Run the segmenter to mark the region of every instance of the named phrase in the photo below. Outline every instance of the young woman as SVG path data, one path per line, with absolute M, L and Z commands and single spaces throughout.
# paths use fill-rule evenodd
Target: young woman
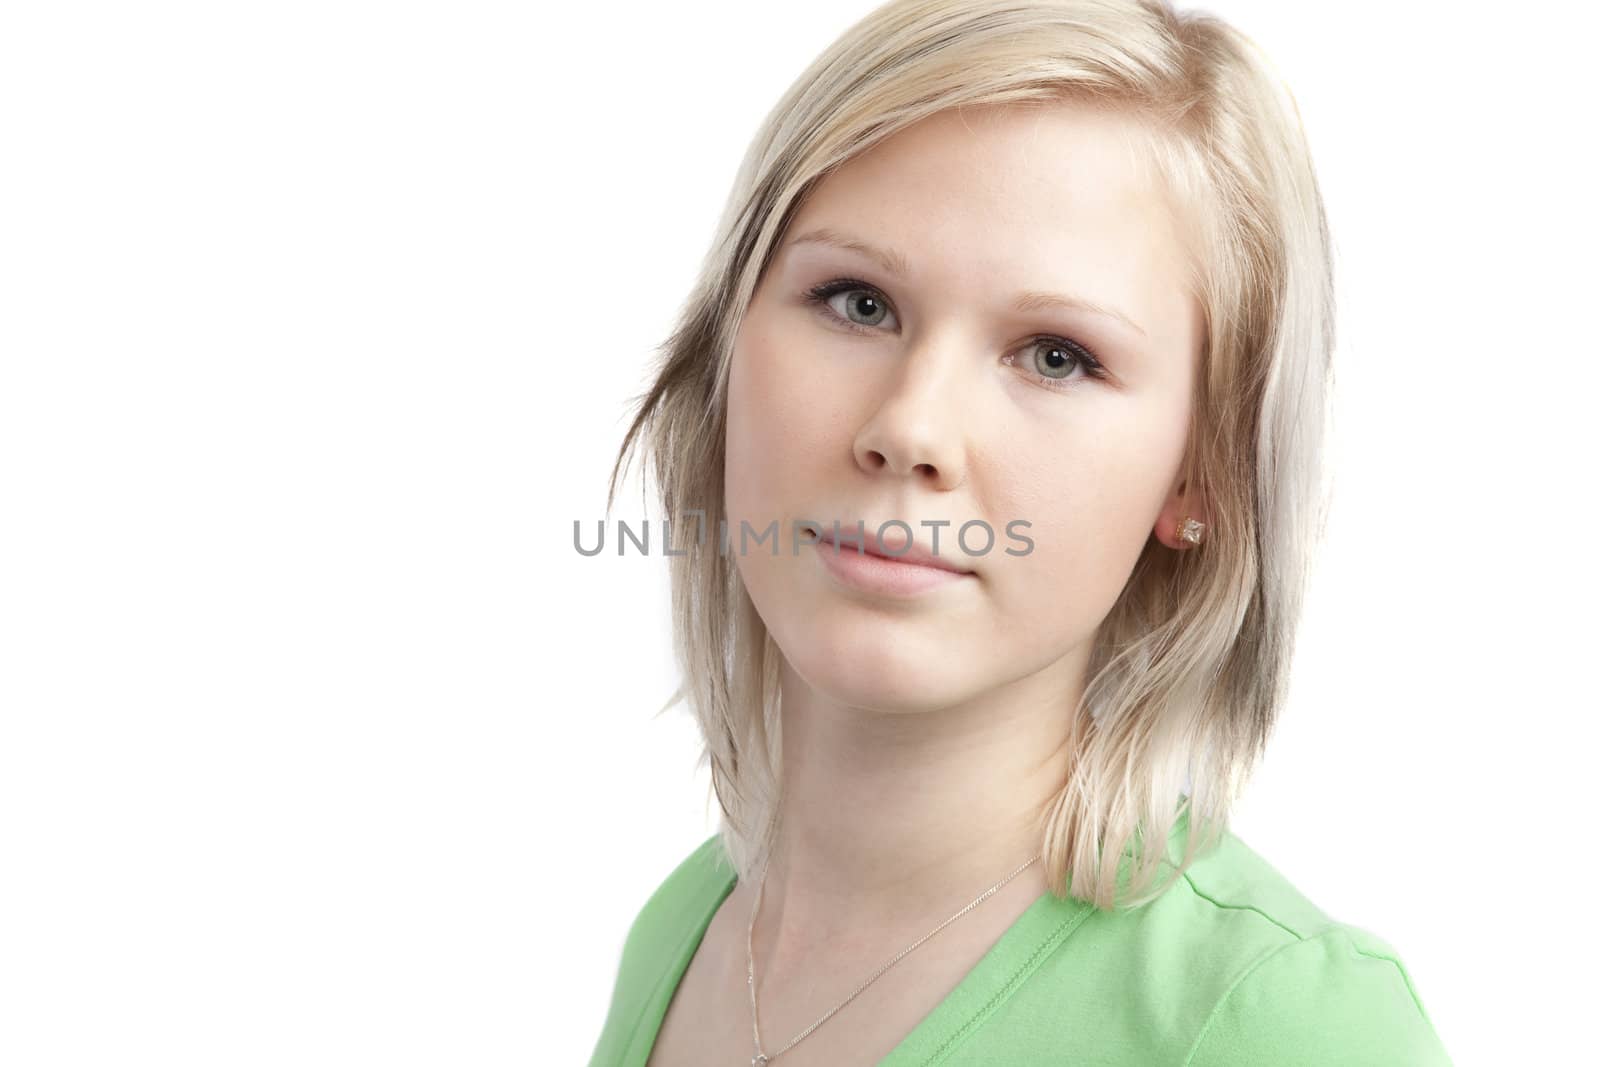
M 705 268 L 613 469 L 646 440 L 674 535 L 673 600 L 679 654 L 723 815 L 722 827 L 665 880 L 632 923 L 593 1067 L 1101 1064 L 1441 1064 L 1450 1062 L 1394 949 L 1371 933 L 1328 917 L 1226 828 L 1228 810 L 1280 711 L 1307 562 L 1326 508 L 1321 457 L 1333 335 L 1330 255 L 1321 199 L 1293 105 L 1245 38 L 1220 21 L 1146 0 L 896 0 L 876 10 L 827 50 L 780 101 L 749 151 Z

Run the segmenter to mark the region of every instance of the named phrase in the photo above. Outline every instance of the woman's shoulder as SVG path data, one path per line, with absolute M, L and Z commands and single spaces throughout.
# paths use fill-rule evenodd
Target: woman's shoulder
M 638 963 L 657 961 L 675 954 L 684 940 L 705 924 L 733 881 L 734 873 L 721 844 L 720 834 L 714 833 L 694 849 L 657 885 L 633 919 L 625 943 L 624 954 L 633 956 Z
M 1167 921 L 1182 926 L 1181 948 L 1184 968 L 1210 967 L 1215 996 L 1185 1062 L 1191 1067 L 1260 1062 L 1438 1065 L 1451 1063 L 1398 951 L 1389 941 L 1362 926 L 1333 918 L 1229 828 L 1208 851 L 1192 863 L 1164 900 Z
M 691 852 L 657 885 L 631 922 L 623 943 L 607 1014 L 591 1062 L 598 1065 L 619 1062 L 634 1039 L 635 1032 L 647 1014 L 666 1010 L 661 998 L 663 977 L 681 969 L 735 877 L 716 833 Z

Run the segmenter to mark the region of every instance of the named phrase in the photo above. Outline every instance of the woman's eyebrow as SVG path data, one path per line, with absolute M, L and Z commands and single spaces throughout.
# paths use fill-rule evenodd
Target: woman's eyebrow
M 829 228 L 824 227 L 811 230 L 790 240 L 787 244 L 818 243 L 855 252 L 874 259 L 889 273 L 901 279 L 909 272 L 907 259 L 903 254 L 891 249 L 879 249 L 863 241 L 849 237 Z
M 817 243 L 854 252 L 872 259 L 893 277 L 904 278 L 909 272 L 908 261 L 904 254 L 892 249 L 884 249 L 825 227 L 810 230 L 785 242 L 790 246 L 806 243 Z M 1025 312 L 1055 308 L 1075 309 L 1109 317 L 1121 322 L 1142 336 L 1147 336 L 1146 331 L 1128 316 L 1114 308 L 1072 295 L 1038 291 L 1026 291 L 1019 295 L 1013 306 L 1016 311 Z

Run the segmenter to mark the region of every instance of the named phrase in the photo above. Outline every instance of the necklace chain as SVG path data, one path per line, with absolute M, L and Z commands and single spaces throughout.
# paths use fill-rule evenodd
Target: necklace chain
M 757 988 L 755 976 L 753 949 L 753 929 L 760 906 L 770 854 L 764 862 L 747 931 L 747 984 L 750 992 L 752 1021 L 755 1050 L 751 1063 L 753 1067 L 761 1067 L 793 1047 L 849 1003 L 866 988 L 912 951 L 991 896 L 1041 858 L 1041 851 L 931 931 L 898 953 L 844 999 L 803 1030 L 781 1049 L 769 1055 L 762 1050 L 757 1011 Z

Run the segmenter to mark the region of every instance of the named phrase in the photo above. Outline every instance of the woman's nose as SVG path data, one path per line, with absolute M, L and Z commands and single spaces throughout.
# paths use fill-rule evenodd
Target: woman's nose
M 887 384 L 885 393 L 855 437 L 853 452 L 859 468 L 870 474 L 887 474 L 918 479 L 934 489 L 949 490 L 965 481 L 967 460 L 966 413 L 970 410 L 972 382 L 962 375 L 971 373 L 970 358 L 964 361 L 949 351 L 939 353 L 926 348 L 908 354 Z

